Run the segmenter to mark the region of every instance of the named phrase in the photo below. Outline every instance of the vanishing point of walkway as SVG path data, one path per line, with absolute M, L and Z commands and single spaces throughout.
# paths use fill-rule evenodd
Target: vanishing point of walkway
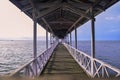
M 42 74 L 42 77 L 46 79 L 44 80 L 85 80 L 83 79 L 87 80 L 91 80 L 89 78 L 85 73 L 76 62 L 72 57 L 66 48 L 61 44 L 60 43 L 54 51 L 53 54 L 50 59 L 44 70 Z

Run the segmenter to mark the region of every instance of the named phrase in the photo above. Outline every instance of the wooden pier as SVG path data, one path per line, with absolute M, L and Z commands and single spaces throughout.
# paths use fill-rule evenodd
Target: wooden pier
M 35 78 L 40 77 L 40 80 L 120 80 L 119 75 L 120 77 L 120 69 L 118 69 L 106 63 L 95 58 L 95 21 L 96 21 L 95 17 L 119 1 L 119 0 L 68 0 L 45 0 L 47 1 L 41 0 L 10 0 L 11 2 L 27 15 L 33 20 L 33 49 L 34 59 L 29 62 L 22 67 L 13 72 L 10 76 L 15 76 L 17 75 L 25 77 L 33 77 Z M 85 53 L 81 51 L 77 50 L 77 28 L 89 21 L 90 19 L 91 21 L 91 56 L 90 56 Z M 46 51 L 39 55 L 37 55 L 37 23 L 43 27 L 46 31 Z M 75 48 L 71 46 L 72 44 L 72 31 L 75 30 Z M 52 43 L 50 48 L 48 48 L 48 31 L 50 34 L 50 43 Z M 113 76 L 118 78 L 108 78 L 112 76 L 111 75 L 109 71 L 110 70 L 112 71 L 116 74 Z M 61 40 L 62 44 L 60 43 L 58 44 Z M 107 78 L 107 79 L 104 78 L 108 77 Z M 97 79 L 95 78 L 98 77 Z
M 39 69 L 41 69 L 39 76 L 35 78 L 35 79 L 33 79 L 31 80 L 35 80 L 37 79 L 38 80 L 120 80 L 120 77 L 111 77 L 111 75 L 109 79 L 107 76 L 102 78 L 100 76 L 99 78 L 97 77 L 92 78 L 90 75 L 87 75 L 86 71 L 82 68 L 81 67 L 76 61 L 68 50 L 65 46 L 65 45 L 60 43 L 55 47 L 54 51 L 51 52 L 53 52 L 49 59 L 48 58 L 47 62 L 45 58 L 46 63 L 40 64 L 44 66 L 39 66 Z M 11 76 L 15 77 L 19 77 L 17 76 L 21 77 L 20 80 L 24 80 L 25 77 L 29 77 L 30 76 L 32 77 L 35 74 L 30 74 L 35 72 L 33 72 L 34 70 L 35 69 L 31 66 L 33 66 L 32 63 L 33 62 L 35 61 L 44 62 L 45 61 L 41 61 L 43 58 L 42 59 L 41 57 L 45 54 L 43 52 L 43 55 L 37 56 L 39 57 L 37 58 L 35 59 L 37 60 L 32 61 L 27 64 L 21 68 L 20 68 L 11 74 Z M 21 74 L 25 74 L 27 76 L 24 76 L 23 79 Z M 38 59 L 38 58 L 40 58 L 40 61 Z M 25 72 L 28 71 L 28 73 Z M 22 71 L 23 73 L 20 72 Z M 12 79 L 15 80 L 17 79 Z M 37 65 L 39 65 L 38 63 Z M 30 79 L 30 80 L 32 79 L 31 78 Z M 24 71 L 25 70 L 27 71 Z
M 118 80 L 120 79 L 119 77 L 115 78 L 94 78 L 94 79 L 87 75 L 84 71 L 73 58 L 68 51 L 64 45 L 60 44 L 58 44 L 58 45 L 54 51 L 53 54 L 45 67 L 42 73 L 41 74 L 39 79 L 42 80 Z
M 84 80 L 88 79 L 89 79 L 89 78 L 82 69 L 72 57 L 66 48 L 61 44 L 59 44 L 53 53 L 53 54 L 48 62 L 48 63 L 42 73 L 41 76 L 47 79 L 48 80 L 48 79 L 53 80 L 55 78 L 66 79 L 65 80 L 67 79 L 65 78 L 72 80 L 78 80 L 82 79 L 80 80 L 86 79 Z M 59 79 L 55 79 L 57 80 Z

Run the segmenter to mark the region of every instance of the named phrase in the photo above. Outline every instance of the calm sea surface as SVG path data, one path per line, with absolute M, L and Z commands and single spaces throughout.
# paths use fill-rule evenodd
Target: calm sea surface
M 8 74 L 9 73 L 18 68 L 24 64 L 26 63 L 33 58 L 33 48 L 32 41 L 24 41 L 20 40 L 22 41 L 0 41 L 0 75 Z M 115 66 L 120 69 L 120 41 L 96 41 L 96 58 L 97 58 L 110 64 L 114 66 Z M 90 54 L 90 41 L 80 41 L 79 40 L 78 45 L 79 50 L 86 52 L 89 56 Z M 37 50 L 38 54 L 42 53 L 45 48 L 45 41 L 38 41 Z M 73 43 L 74 45 L 74 42 Z

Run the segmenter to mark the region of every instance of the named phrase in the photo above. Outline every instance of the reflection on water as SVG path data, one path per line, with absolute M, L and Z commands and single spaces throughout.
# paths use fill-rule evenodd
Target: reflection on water
M 95 52 L 96 58 L 97 58 L 110 64 L 120 69 L 120 41 L 96 41 L 96 45 Z M 89 56 L 91 52 L 91 45 L 90 41 L 80 41 L 79 40 L 78 45 L 79 50 L 80 50 L 88 54 Z
M 0 74 L 3 74 L 1 75 L 9 73 L 22 65 L 26 63 L 33 58 L 33 48 L 32 41 L 0 41 Z M 45 41 L 38 41 L 37 50 L 38 54 L 40 54 L 44 49 L 45 51 Z
M 24 64 L 26 63 L 33 58 L 33 46 L 32 41 L 24 41 L 20 40 L 22 41 L 0 41 L 0 74 L 2 75 L 7 74 L 23 65 Z M 110 64 L 119 68 L 120 68 L 120 41 L 96 41 L 96 58 L 97 58 L 106 62 Z M 91 50 L 90 45 L 91 47 L 90 41 L 80 41 L 79 40 L 78 45 L 79 50 L 83 51 L 90 55 Z M 37 51 L 39 55 L 44 49 L 45 51 L 45 41 L 38 41 L 37 46 Z M 73 43 L 74 45 L 74 42 Z

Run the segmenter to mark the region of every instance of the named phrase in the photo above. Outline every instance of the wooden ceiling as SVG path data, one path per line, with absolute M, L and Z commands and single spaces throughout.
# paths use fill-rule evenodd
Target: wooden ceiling
M 42 26 L 45 29 L 51 33 L 59 38 L 64 38 L 66 35 L 67 34 L 74 30 L 75 28 L 79 27 L 91 19 L 90 12 L 90 10 L 93 6 L 94 16 L 95 16 L 106 10 L 108 8 L 120 0 L 9 0 L 15 5 L 22 11 L 31 18 L 32 18 L 33 8 L 35 11 L 38 24 Z

